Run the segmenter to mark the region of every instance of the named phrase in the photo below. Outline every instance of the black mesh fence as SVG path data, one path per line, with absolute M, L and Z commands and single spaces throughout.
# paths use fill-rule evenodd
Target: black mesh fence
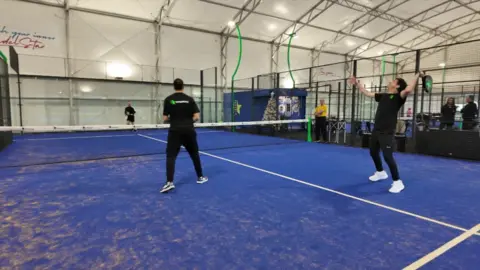
M 11 126 L 11 119 L 10 100 L 9 81 L 8 64 L 2 59 L 0 59 L 0 126 Z

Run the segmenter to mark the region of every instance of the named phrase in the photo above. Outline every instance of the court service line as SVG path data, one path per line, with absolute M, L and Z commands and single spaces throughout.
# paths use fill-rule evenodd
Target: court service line
M 477 224 L 476 226 L 453 239 L 443 245 L 425 256 L 406 267 L 402 270 L 414 270 L 418 269 L 422 267 L 443 254 L 457 245 L 466 240 L 480 231 L 480 224 Z
M 263 169 L 256 167 L 243 163 L 225 158 L 223 157 L 200 151 L 201 154 L 241 166 L 262 172 L 288 180 L 319 189 L 362 202 L 382 208 L 413 217 L 433 223 L 454 229 L 465 232 L 467 231 L 467 229 L 454 225 L 423 216 L 413 213 L 392 207 L 358 197 L 347 194 L 342 192 L 318 185 L 307 182 L 287 176 Z M 166 141 L 162 140 L 152 137 L 139 134 L 139 136 L 152 140 L 164 143 L 168 143 Z
M 122 137 L 129 137 L 136 136 L 136 134 L 131 134 L 127 135 L 108 135 L 88 136 L 79 136 L 67 137 L 47 138 L 27 139 L 16 140 L 19 141 L 25 140 L 28 141 L 40 141 L 57 140 L 61 140 L 80 139 L 84 139 L 103 138 Z
M 137 136 L 137 134 L 130 134 L 126 135 L 108 135 L 88 136 L 80 136 L 66 137 L 48 138 L 44 138 L 28 139 L 14 140 L 17 141 L 42 141 L 57 140 L 61 140 L 80 139 L 85 139 L 104 138 L 123 137 L 130 137 Z M 198 134 L 209 133 L 214 133 L 225 132 L 223 131 L 199 131 L 201 132 L 197 132 Z M 156 134 L 149 133 L 146 135 L 154 135 Z

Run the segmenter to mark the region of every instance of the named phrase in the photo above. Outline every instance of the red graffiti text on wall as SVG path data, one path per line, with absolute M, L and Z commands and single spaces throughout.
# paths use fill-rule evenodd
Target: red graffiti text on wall
M 0 39 L 0 46 L 4 45 L 5 46 L 9 46 L 22 47 L 22 48 L 35 50 L 36 49 L 41 49 L 45 47 L 45 44 L 35 38 L 27 37 L 17 35 L 15 36 L 9 36 L 5 39 Z
M 341 77 L 332 72 L 328 71 L 324 71 L 324 69 L 322 68 L 320 68 L 319 75 L 322 75 L 327 76 L 340 78 Z

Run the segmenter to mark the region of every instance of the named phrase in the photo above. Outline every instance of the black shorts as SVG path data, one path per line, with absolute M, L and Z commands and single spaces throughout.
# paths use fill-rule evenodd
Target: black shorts
M 194 153 L 199 151 L 198 146 L 197 139 L 197 135 L 194 129 L 190 130 L 170 130 L 168 134 L 167 145 L 167 150 L 166 148 L 167 156 L 170 157 L 177 156 L 180 150 L 181 146 L 184 146 L 186 150 L 190 153 Z
M 386 132 L 382 131 L 374 130 L 371 135 L 370 142 L 370 149 L 375 149 L 375 148 L 384 150 L 387 149 L 392 149 L 393 151 L 395 144 L 395 136 L 394 132 Z

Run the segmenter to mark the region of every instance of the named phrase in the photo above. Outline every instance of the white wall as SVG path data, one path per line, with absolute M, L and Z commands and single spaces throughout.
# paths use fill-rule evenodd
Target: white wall
M 46 75 L 65 75 L 66 42 L 65 15 L 62 9 L 50 7 L 17 1 L 0 1 L 0 10 L 4 11 L 0 17 L 0 48 L 8 57 L 8 46 L 14 46 L 20 56 L 21 66 L 21 72 L 27 74 L 40 72 Z M 34 57 L 26 56 L 24 55 L 34 55 Z

